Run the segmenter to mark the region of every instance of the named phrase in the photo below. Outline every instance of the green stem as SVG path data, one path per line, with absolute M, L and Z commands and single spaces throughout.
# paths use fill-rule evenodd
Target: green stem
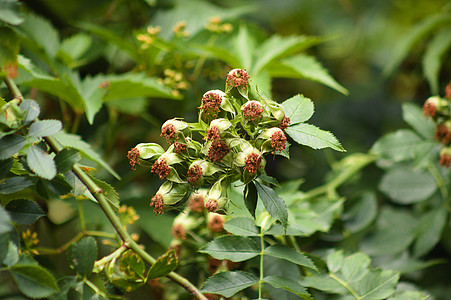
M 76 133 L 78 130 L 83 112 L 77 111 L 75 111 L 75 115 L 71 130 L 71 133 Z
M 80 199 L 78 199 L 78 208 L 79 212 L 80 224 L 82 232 L 84 232 L 86 229 L 86 227 L 84 213 L 82 202 L 82 200 Z
M 130 236 L 109 204 L 102 192 L 102 189 L 96 185 L 93 181 L 78 165 L 74 165 L 72 170 L 88 189 L 96 199 L 107 217 L 121 238 L 124 244 L 137 253 L 143 260 L 152 265 L 157 261 L 140 247 Z M 199 299 L 206 300 L 208 299 L 189 281 L 185 278 L 174 272 L 171 272 L 166 276 L 183 287 L 192 294 Z M 63 148 L 52 135 L 44 138 L 44 139 L 54 153 L 60 152 Z M 22 94 L 13 81 L 9 79 L 5 79 L 5 83 L 10 87 L 10 92 L 16 97 L 22 97 Z M 79 235 L 84 236 L 83 231 Z
M 207 52 L 205 51 L 199 59 L 198 62 L 197 62 L 193 72 L 192 77 L 193 80 L 197 78 L 208 56 Z M 217 35 L 212 35 L 209 39 L 206 45 L 209 47 L 213 45 L 217 38 Z
M 262 290 L 264 274 L 264 233 L 262 232 L 259 234 L 260 238 L 260 244 L 261 248 L 260 257 L 260 276 L 258 284 L 258 290 L 259 298 L 257 299 L 261 300 L 262 298 Z
M 444 180 L 442 176 L 436 166 L 432 164 L 431 163 L 428 167 L 428 169 L 433 176 L 436 181 L 439 188 L 441 192 L 443 199 L 447 199 L 448 197 L 448 192 L 445 185 Z

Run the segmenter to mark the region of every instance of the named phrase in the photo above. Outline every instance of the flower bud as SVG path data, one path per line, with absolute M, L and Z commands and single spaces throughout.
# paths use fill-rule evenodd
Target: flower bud
M 242 168 L 243 170 L 241 179 L 244 183 L 248 183 L 254 179 L 258 174 L 260 169 L 263 169 L 266 163 L 261 153 L 258 149 L 254 148 L 248 148 L 240 153 L 239 152 L 234 161 L 235 165 Z
M 190 211 L 198 212 L 202 212 L 204 208 L 205 205 L 204 200 L 206 198 L 208 191 L 209 190 L 204 189 L 200 189 L 195 192 L 191 194 L 188 204 L 188 207 L 192 210 Z
M 156 160 L 151 169 L 151 173 L 154 173 L 162 179 L 166 179 L 174 182 L 183 183 L 183 181 L 179 176 L 176 170 L 171 165 L 177 164 L 183 162 L 182 158 L 172 151 L 174 150 L 174 145 L 170 145 L 172 146 L 162 155 Z
M 291 122 L 289 117 L 285 116 L 279 124 L 278 126 L 281 130 L 285 131 L 285 129 L 289 126 Z
M 423 114 L 427 116 L 434 117 L 435 117 L 438 112 L 444 113 L 448 105 L 448 102 L 444 99 L 438 96 L 433 96 L 429 98 L 428 98 L 424 104 L 422 108 L 423 110 Z
M 217 166 L 216 165 L 205 160 L 195 160 L 189 167 L 187 175 L 187 180 L 190 184 L 200 186 L 203 182 L 204 176 L 211 176 L 215 173 L 221 171 L 222 169 Z
M 145 160 L 149 160 L 151 161 L 159 157 L 165 152 L 163 148 L 159 145 L 154 143 L 140 143 L 133 148 L 128 152 L 127 157 L 128 158 L 133 170 L 137 169 L 136 168 L 136 165 L 140 163 L 139 159 Z
M 263 154 L 268 152 L 281 151 L 285 149 L 286 145 L 287 139 L 284 133 L 281 129 L 277 127 L 273 127 L 268 129 L 264 131 L 257 137 L 256 142 L 256 146 L 260 149 Z
M 172 227 L 172 235 L 177 239 L 185 240 L 187 231 L 190 231 L 197 227 L 202 221 L 201 219 L 197 219 L 183 212 L 181 212 L 174 220 Z
M 246 102 L 241 108 L 243 115 L 244 118 L 249 121 L 256 121 L 261 119 L 263 111 L 263 107 L 261 103 L 260 102 L 255 100 L 251 100 L 251 101 Z
M 449 145 L 451 141 L 451 121 L 447 121 L 443 123 L 438 125 L 434 134 L 434 138 L 439 142 L 443 143 L 445 145 Z
M 167 181 L 162 184 L 156 194 L 151 200 L 150 206 L 154 207 L 154 212 L 157 214 L 162 214 L 164 206 L 175 206 L 181 204 L 188 199 L 189 195 L 189 184 L 178 183 Z
M 182 121 L 175 118 L 166 121 L 162 126 L 161 130 L 161 134 L 160 136 L 165 138 L 169 145 L 176 141 L 180 139 L 184 142 L 185 137 L 189 135 L 189 128 L 188 123 Z
M 444 147 L 440 152 L 440 159 L 439 161 L 440 165 L 444 166 L 445 167 L 449 167 L 451 164 L 451 149 L 447 147 Z
M 230 147 L 228 146 L 226 142 L 219 140 L 218 141 L 214 141 L 209 143 L 208 152 L 208 158 L 210 161 L 217 162 L 222 162 L 224 157 L 231 151 Z
M 274 118 L 280 122 L 283 121 L 283 120 L 285 116 L 285 112 L 283 106 L 276 102 L 271 100 L 265 102 L 267 102 L 267 107 L 271 113 L 271 114 Z
M 209 212 L 224 212 L 224 210 L 226 206 L 229 201 L 229 199 L 225 197 L 221 197 L 218 199 L 212 198 L 208 198 L 207 202 L 206 202 L 205 206 Z
M 216 213 L 210 213 L 209 215 L 208 213 L 207 224 L 207 228 L 213 233 L 220 232 L 224 230 L 224 226 L 225 220 L 224 216 Z
M 206 139 L 208 141 L 217 141 L 221 138 L 231 137 L 234 136 L 231 132 L 232 127 L 232 123 L 228 120 L 223 118 L 219 118 L 211 121 L 210 126 L 207 132 Z
M 247 72 L 245 70 L 241 69 L 233 69 L 228 73 L 226 81 L 226 93 L 233 89 L 233 88 L 237 88 L 240 93 L 243 97 L 247 98 L 247 93 L 249 85 L 249 76 Z
M 201 108 L 206 114 L 211 116 L 216 117 L 220 111 L 221 106 L 224 101 L 224 105 L 226 105 L 225 100 L 224 98 L 225 94 L 223 91 L 217 90 L 212 90 L 205 93 L 202 98 L 202 104 Z

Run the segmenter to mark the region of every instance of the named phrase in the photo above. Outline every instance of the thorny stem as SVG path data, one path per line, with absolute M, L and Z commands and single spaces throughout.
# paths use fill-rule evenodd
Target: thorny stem
M 125 245 L 136 252 L 143 260 L 152 265 L 157 261 L 155 259 L 145 251 L 132 239 L 104 196 L 101 188 L 96 185 L 93 181 L 78 165 L 74 165 L 72 170 L 88 189 L 92 194 L 119 235 Z M 203 300 L 208 300 L 192 283 L 182 276 L 172 271 L 166 276 L 183 287 L 197 298 Z M 5 83 L 14 97 L 24 99 L 20 91 L 12 80 L 6 77 L 5 78 Z M 63 148 L 56 139 L 50 136 L 44 138 L 45 141 L 49 146 L 52 151 L 56 153 L 60 152 Z

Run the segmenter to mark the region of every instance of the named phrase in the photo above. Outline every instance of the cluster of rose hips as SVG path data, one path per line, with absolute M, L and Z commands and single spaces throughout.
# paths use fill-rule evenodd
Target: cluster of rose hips
M 202 188 L 209 192 L 202 194 L 202 203 L 209 212 L 224 212 L 229 200 L 227 196 L 227 189 L 231 183 L 241 180 L 246 185 L 263 173 L 266 162 L 264 157 L 266 153 L 286 155 L 287 147 L 287 139 L 284 133 L 290 122 L 281 105 L 273 100 L 249 100 L 249 77 L 246 71 L 241 69 L 234 69 L 228 73 L 225 91 L 215 90 L 208 91 L 203 95 L 197 123 L 190 123 L 178 118 L 168 120 L 162 125 L 161 135 L 169 145 L 167 150 L 155 143 L 141 143 L 129 151 L 128 157 L 133 169 L 140 163 L 151 166 L 151 172 L 166 181 L 162 184 L 150 204 L 158 215 L 165 210 L 183 205 L 190 197 L 199 195 L 198 190 Z
M 440 158 L 439 163 L 443 166 L 448 168 L 451 164 L 451 145 L 450 147 L 451 139 L 451 108 L 450 104 L 451 96 L 451 81 L 447 86 L 445 92 L 445 98 L 438 96 L 434 96 L 427 99 L 423 106 L 423 111 L 425 115 L 431 117 L 436 125 L 436 129 L 434 135 L 434 139 L 444 146 L 440 152 Z

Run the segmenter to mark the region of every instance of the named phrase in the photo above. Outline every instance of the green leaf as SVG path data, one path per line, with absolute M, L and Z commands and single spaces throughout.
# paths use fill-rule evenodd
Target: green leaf
M 112 186 L 107 183 L 96 178 L 88 174 L 91 179 L 93 180 L 96 185 L 102 189 L 102 192 L 105 197 L 109 203 L 113 206 L 114 209 L 119 209 L 119 196 L 118 194 Z
M 393 294 L 388 300 L 425 300 L 430 299 L 430 296 L 422 292 L 411 290 L 407 290 L 405 291 L 398 291 Z
M 3 0 L 1 1 L 0 2 L 0 20 L 4 22 L 8 23 L 12 25 L 20 25 L 23 21 L 24 20 L 19 11 L 20 6 L 20 2 L 16 0 Z
M 250 69 L 253 62 L 254 52 L 257 47 L 255 38 L 249 31 L 248 27 L 242 24 L 241 24 L 239 28 L 238 33 L 234 37 L 233 42 L 233 49 L 236 57 L 239 61 L 239 63 L 230 66 L 232 67 Z
M 290 248 L 281 244 L 273 245 L 267 247 L 264 252 L 266 256 L 267 255 L 287 260 L 296 264 L 307 267 L 312 269 L 317 270 L 316 267 L 310 259 L 301 253 L 292 248 Z
M 46 215 L 42 209 L 36 202 L 24 199 L 17 199 L 19 200 L 14 200 L 8 203 L 5 208 L 9 213 L 12 221 L 19 224 L 30 225 L 40 218 Z
M 219 294 L 225 297 L 230 297 L 242 290 L 253 285 L 258 282 L 258 279 L 253 275 L 249 273 L 241 271 L 235 271 L 231 272 L 222 272 L 218 273 L 207 279 L 202 288 L 201 289 L 201 293 L 206 293 Z
M 299 36 L 288 36 L 272 35 L 272 36 L 263 43 L 262 43 L 257 51 L 256 56 L 258 59 L 256 63 L 250 71 L 251 75 L 257 74 L 263 69 L 270 63 L 276 60 L 300 51 L 319 43 L 323 41 L 323 39 L 317 37 Z
M 59 51 L 64 53 L 64 54 L 70 56 L 71 60 L 75 60 L 81 57 L 88 50 L 92 43 L 92 37 L 84 33 L 78 33 L 67 38 L 62 41 Z
M 40 113 L 40 109 L 39 105 L 36 101 L 32 100 L 25 100 L 20 104 L 20 108 L 25 111 L 24 122 L 26 125 L 32 122 L 38 117 Z
M 240 236 L 226 236 L 222 236 L 213 240 L 197 251 L 202 253 L 206 253 L 218 260 L 223 260 L 227 259 L 235 262 L 247 260 L 254 257 L 258 255 L 260 251 L 256 243 L 251 239 L 246 237 Z
M 74 164 L 78 162 L 81 158 L 80 153 L 78 150 L 69 148 L 64 148 L 63 150 L 57 153 L 54 159 L 55 161 L 58 173 L 65 173 L 71 170 Z
M 120 177 L 101 157 L 97 152 L 92 149 L 90 145 L 83 141 L 79 135 L 72 134 L 61 132 L 54 136 L 63 146 L 73 148 L 80 150 L 82 156 L 94 161 L 100 165 L 107 170 L 107 171 L 118 179 L 120 179 Z
M 9 233 L 4 233 L 0 234 L 0 267 L 3 263 L 3 262 L 7 255 L 9 246 Z M 1 211 L 0 214 L 0 225 L 2 221 L 1 220 Z M 0 232 L 1 230 L 1 224 L 0 226 Z
M 421 108 L 411 103 L 403 103 L 402 107 L 403 115 L 403 120 L 407 123 L 421 136 L 426 139 L 433 139 L 434 134 L 435 130 L 435 125 L 432 119 L 425 117 Z
M 69 248 L 67 253 L 68 259 L 71 265 L 83 278 L 87 278 L 91 274 L 95 261 L 97 257 L 97 245 L 96 240 L 92 237 L 88 236 L 72 244 Z
M 14 176 L 16 177 L 11 177 L 6 179 L 5 181 L 0 184 L 0 194 L 11 194 L 25 189 L 33 185 L 35 183 L 29 177 L 25 176 Z
M 144 275 L 146 267 L 141 257 L 132 250 L 128 250 L 122 254 L 119 263 L 119 269 L 126 275 L 128 280 L 133 280 L 144 283 L 144 280 L 139 279 L 145 279 L 145 275 Z
M 50 180 L 56 176 L 57 172 L 55 163 L 51 156 L 46 152 L 41 149 L 35 145 L 31 145 L 28 151 L 27 159 L 27 163 L 30 169 L 38 176 L 45 179 Z
M 27 13 L 25 17 L 25 21 L 20 25 L 20 29 L 25 33 L 26 37 L 30 39 L 51 58 L 55 57 L 56 53 L 60 46 L 59 38 L 58 33 L 56 30 L 48 20 L 35 14 Z
M 334 135 L 330 132 L 322 130 L 315 126 L 310 124 L 303 123 L 290 126 L 286 129 L 286 133 L 295 141 L 300 144 L 308 146 L 314 149 L 321 149 L 329 147 L 335 150 L 343 152 L 345 151 L 344 149 Z
M 245 186 L 244 195 L 244 200 L 246 207 L 251 215 L 255 218 L 255 211 L 257 206 L 258 198 L 257 191 L 254 183 L 251 181 Z
M 32 123 L 29 129 L 28 136 L 31 137 L 43 137 L 53 135 L 57 133 L 62 130 L 62 125 L 61 121 L 57 120 L 42 120 Z
M 443 59 L 451 47 L 451 28 L 444 28 L 436 34 L 428 44 L 424 55 L 422 61 L 423 71 L 426 78 L 429 84 L 433 95 L 438 95 L 440 91 L 439 90 L 439 76 L 441 64 Z
M 19 54 L 20 46 L 20 41 L 17 35 L 11 28 L 5 27 L 0 27 L 0 43 L 2 46 L 0 49 L 0 69 L 3 73 L 4 70 L 1 70 L 5 67 L 12 66 L 17 66 L 17 55 Z M 1 5 L 0 7 L 0 14 L 1 12 Z M 1 20 L 1 14 L 0 17 Z
M 427 171 L 421 170 L 415 170 L 403 167 L 393 168 L 383 175 L 379 188 L 379 189 L 386 194 L 396 203 L 404 205 L 424 201 L 434 194 L 437 189 L 437 183 L 433 175 Z
M 0 235 L 7 233 L 11 230 L 11 222 L 9 214 L 6 211 L 1 205 L 0 207 Z
M 443 25 L 451 22 L 451 15 L 447 14 L 436 14 L 438 15 L 433 15 L 426 18 L 421 22 L 419 23 L 394 46 L 393 54 L 389 56 L 390 58 L 383 72 L 388 75 L 392 73 L 401 63 L 407 56 L 413 47 L 425 37 L 436 29 Z
M 272 217 L 276 220 L 280 221 L 283 227 L 286 228 L 288 225 L 288 213 L 287 208 L 285 203 L 276 193 L 273 189 L 264 185 L 257 181 L 254 181 L 260 199 L 263 203 L 266 209 L 270 215 Z
M 385 299 L 391 295 L 395 292 L 395 288 L 400 276 L 399 272 L 395 272 L 390 270 L 375 270 L 366 274 L 361 280 L 358 291 L 359 295 L 362 295 L 360 299 L 365 300 L 374 300 Z
M 315 57 L 303 54 L 300 54 L 284 59 L 278 64 L 275 64 L 273 68 L 269 68 L 270 72 L 273 77 L 292 78 L 297 78 L 311 80 L 325 85 L 345 95 L 348 95 L 349 91 L 337 82 L 328 72 L 316 59 Z
M 415 257 L 419 257 L 426 254 L 435 247 L 440 240 L 443 231 L 447 222 L 448 213 L 443 207 L 438 207 L 422 216 L 419 222 L 418 229 L 417 228 L 418 236 L 415 241 L 413 251 Z
M 416 229 L 418 225 L 418 221 L 409 211 L 398 209 L 383 207 L 378 217 L 374 231 L 367 235 L 365 237 L 361 244 L 361 250 L 370 255 L 376 256 L 393 255 L 403 252 L 412 243 L 416 236 Z
M 9 173 L 13 165 L 14 161 L 12 158 L 10 158 L 6 160 L 0 160 L 0 178 L 5 178 Z M 0 189 L 1 191 L 1 187 Z
M 155 263 L 149 270 L 147 277 L 148 280 L 160 277 L 165 276 L 177 268 L 178 264 L 178 259 L 176 254 L 174 250 L 170 250 L 164 254 L 159 257 Z
M 371 192 L 365 192 L 351 207 L 346 213 L 342 215 L 342 220 L 344 221 L 344 225 L 347 231 L 351 233 L 355 233 L 360 231 L 364 229 L 374 221 L 376 217 L 377 213 L 377 201 L 375 193 Z
M 10 240 L 8 244 L 8 251 L 6 256 L 3 261 L 3 264 L 9 267 L 10 267 L 17 264 L 19 260 L 19 250 L 14 242 Z
M 46 269 L 38 265 L 13 265 L 10 269 L 14 279 L 20 291 L 28 297 L 33 298 L 42 298 L 47 297 L 59 291 L 59 289 L 56 281 L 52 274 Z
M 267 276 L 263 278 L 263 282 L 269 284 L 274 287 L 279 288 L 283 288 L 305 299 L 313 299 L 308 292 L 300 283 L 300 282 L 287 278 L 281 276 L 277 276 L 271 275 L 272 276 Z
M 10 158 L 22 149 L 26 142 L 25 138 L 21 136 L 14 134 L 12 135 L 7 135 L 0 139 L 0 159 L 3 160 Z
M 239 236 L 257 236 L 259 235 L 259 231 L 257 227 L 255 225 L 253 220 L 249 218 L 243 217 L 239 217 L 237 218 L 233 218 L 229 220 L 224 224 L 224 228 L 226 231 Z
M 86 76 L 81 83 L 80 90 L 81 97 L 83 101 L 88 122 L 92 125 L 94 121 L 95 116 L 101 108 L 103 103 L 103 97 L 107 92 L 104 88 L 100 88 L 101 83 L 105 82 L 104 76 L 99 75 L 94 77 Z
M 118 75 L 111 75 L 105 78 L 105 79 L 109 84 L 105 95 L 103 99 L 105 101 L 109 101 L 119 99 L 125 99 L 143 97 L 153 97 L 175 99 L 180 99 L 180 97 L 174 96 L 170 90 L 158 82 L 157 78 L 150 77 L 143 73 L 126 73 Z
M 394 162 L 396 162 L 413 159 L 415 146 L 422 142 L 421 138 L 417 135 L 411 130 L 402 129 L 386 135 L 379 139 L 373 146 L 370 151 L 370 152 L 378 155 L 382 158 L 390 159 Z
M 310 99 L 305 97 L 299 94 L 283 102 L 282 105 L 285 111 L 285 115 L 290 118 L 291 124 L 295 124 L 299 123 L 304 122 L 310 119 L 314 112 L 314 107 L 313 103 Z

